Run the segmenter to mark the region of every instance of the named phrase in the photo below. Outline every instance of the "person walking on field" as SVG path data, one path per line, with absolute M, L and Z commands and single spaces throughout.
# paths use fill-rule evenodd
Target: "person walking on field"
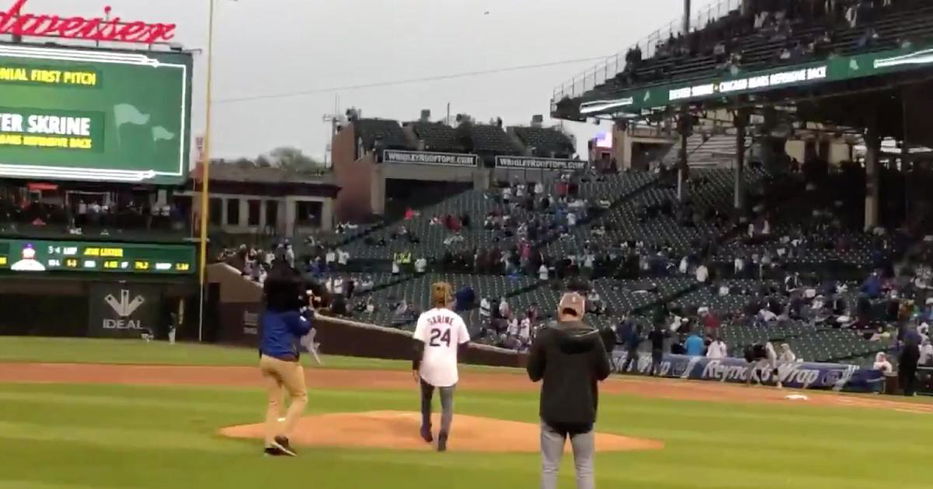
M 527 371 L 532 382 L 543 381 L 540 397 L 541 432 L 540 437 L 542 461 L 541 489 L 556 489 L 558 472 L 566 439 L 570 438 L 573 450 L 578 489 L 595 489 L 594 468 L 595 435 L 594 430 L 598 404 L 598 383 L 609 376 L 611 368 L 607 346 L 599 331 L 584 324 L 585 298 L 576 292 L 568 292 L 562 298 L 558 307 L 558 323 L 539 332 L 528 356 Z
M 434 441 L 431 421 L 433 393 L 435 389 L 439 389 L 442 409 L 441 425 L 437 440 L 437 450 L 441 452 L 446 451 L 453 417 L 453 399 L 455 387 L 458 382 L 458 352 L 464 352 L 470 340 L 468 330 L 462 318 L 450 309 L 453 299 L 451 286 L 443 281 L 432 285 L 431 297 L 433 308 L 421 314 L 417 322 L 414 338 L 415 349 L 412 368 L 415 380 L 420 384 L 422 421 L 420 432 L 422 439 L 429 443 Z
M 294 449 L 290 446 L 288 437 L 306 407 L 307 397 L 305 378 L 299 359 L 299 343 L 301 338 L 311 332 L 312 322 L 302 314 L 302 309 L 309 305 L 299 273 L 289 266 L 283 257 L 277 257 L 264 284 L 265 306 L 260 323 L 260 360 L 259 365 L 268 395 L 265 429 L 265 454 L 273 456 L 296 456 Z M 284 410 L 284 396 L 287 391 L 292 403 Z M 279 419 L 284 411 L 284 420 Z

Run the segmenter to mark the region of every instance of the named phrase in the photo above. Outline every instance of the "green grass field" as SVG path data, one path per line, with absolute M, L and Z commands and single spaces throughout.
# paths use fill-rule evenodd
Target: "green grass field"
M 407 489 L 429 487 L 485 489 L 537 487 L 537 455 L 465 454 L 453 451 L 443 454 L 386 450 L 304 449 L 299 459 L 270 459 L 259 456 L 257 443 L 224 439 L 214 434 L 220 426 L 258 422 L 263 408 L 263 392 L 247 389 L 108 385 L 0 384 L 0 489 L 213 488 L 354 488 Z M 598 484 L 604 488 L 746 488 L 853 489 L 887 487 L 926 489 L 933 486 L 925 468 L 933 453 L 933 422 L 925 415 L 880 410 L 676 401 L 609 395 L 601 398 L 599 430 L 665 441 L 666 449 L 654 452 L 602 454 L 597 457 Z M 256 360 L 254 351 L 187 345 L 156 345 L 133 342 L 0 338 L 0 362 L 19 361 L 250 365 Z M 309 413 L 418 409 L 411 391 L 315 390 L 311 391 Z M 535 422 L 538 402 L 534 394 L 463 391 L 457 395 L 457 412 L 505 419 Z M 328 357 L 328 366 L 404 368 L 404 363 Z M 572 467 L 567 459 L 562 475 L 562 487 L 573 487 Z

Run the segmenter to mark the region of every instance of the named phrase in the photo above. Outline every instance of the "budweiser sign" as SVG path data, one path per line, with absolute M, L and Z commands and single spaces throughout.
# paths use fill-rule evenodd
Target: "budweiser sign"
M 128 42 L 148 44 L 172 40 L 176 28 L 176 24 L 148 23 L 137 21 L 126 21 L 118 17 L 109 18 L 112 9 L 108 6 L 103 10 L 107 18 L 61 17 L 56 15 L 38 15 L 21 12 L 29 0 L 16 0 L 12 7 L 5 11 L 0 11 L 0 34 L 8 34 L 20 36 L 38 36 L 114 42 Z

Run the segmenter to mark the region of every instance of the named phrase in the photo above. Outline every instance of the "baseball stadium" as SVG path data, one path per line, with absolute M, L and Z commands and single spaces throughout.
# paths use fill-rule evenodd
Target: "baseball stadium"
M 482 122 L 465 112 L 434 119 L 428 109 L 412 108 L 412 118 L 370 117 L 356 107 L 324 118 L 331 127 L 326 168 L 288 147 L 251 160 L 212 157 L 213 1 L 207 52 L 174 43 L 176 24 L 141 21 L 106 6 L 104 17 L 71 17 L 43 12 L 26 0 L 0 4 L 0 190 L 0 489 L 316 487 L 575 488 L 740 489 L 927 489 L 933 414 L 933 196 L 933 128 L 927 115 L 933 108 L 933 0 L 718 0 L 699 6 L 687 0 L 679 19 L 552 89 L 548 114 L 529 114 L 524 123 Z M 569 127 L 597 126 L 597 135 L 583 143 Z M 193 113 L 206 106 L 203 133 Z M 206 77 L 206 97 L 195 85 Z

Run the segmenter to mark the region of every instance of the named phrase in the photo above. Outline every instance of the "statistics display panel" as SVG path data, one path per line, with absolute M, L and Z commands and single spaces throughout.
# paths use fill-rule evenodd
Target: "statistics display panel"
M 29 179 L 80 180 L 174 185 L 183 182 L 187 175 L 190 140 L 191 55 L 179 52 L 126 52 L 0 44 L 0 177 Z
M 7 271 L 27 273 L 44 272 L 100 272 L 154 274 L 191 274 L 195 269 L 195 248 L 191 245 L 173 245 L 97 242 L 0 239 L 0 271 Z

